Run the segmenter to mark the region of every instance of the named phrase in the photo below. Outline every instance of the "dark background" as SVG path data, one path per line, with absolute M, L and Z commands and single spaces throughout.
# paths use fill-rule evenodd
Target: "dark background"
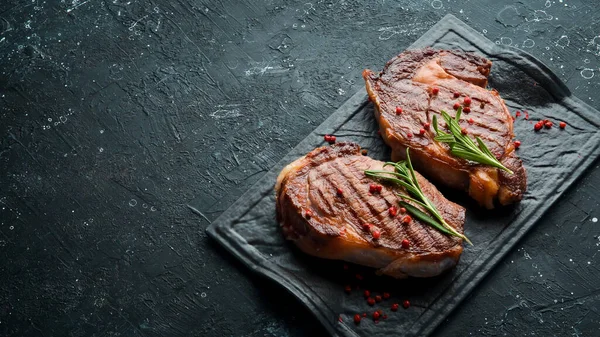
M 324 329 L 295 299 L 273 283 L 255 275 L 206 236 L 204 229 L 293 147 L 357 90 L 364 90 L 360 74 L 363 68 L 378 69 L 449 12 L 497 43 L 521 48 L 545 62 L 567 85 L 575 95 L 599 109 L 600 7 L 588 1 L 368 1 L 221 1 L 114 0 L 2 1 L 0 5 L 0 336 L 296 336 L 324 334 Z M 436 335 L 598 335 L 600 331 L 600 288 L 598 216 L 600 169 L 596 163 L 584 179 L 574 185 L 519 245 L 437 331 Z M 564 251 L 565 242 L 579 242 L 576 250 Z

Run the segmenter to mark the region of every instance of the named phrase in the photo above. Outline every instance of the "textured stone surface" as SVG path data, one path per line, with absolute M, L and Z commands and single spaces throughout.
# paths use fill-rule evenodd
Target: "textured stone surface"
M 447 13 L 452 13 L 496 43 L 520 47 L 546 63 L 578 97 L 599 109 L 600 13 L 594 5 L 583 1 L 399 1 L 348 1 L 292 2 L 278 0 L 257 4 L 246 1 L 145 1 L 101 0 L 50 2 L 5 1 L 0 4 L 0 285 L 0 336 L 190 336 L 296 336 L 324 334 L 324 330 L 291 295 L 252 273 L 206 236 L 204 229 L 285 154 L 363 85 L 360 73 L 363 68 L 379 69 L 384 62 L 407 46 Z M 513 252 L 437 331 L 436 335 L 597 335 L 599 327 L 598 252 L 600 248 L 598 223 L 600 171 L 596 164 L 586 177 L 576 184 Z

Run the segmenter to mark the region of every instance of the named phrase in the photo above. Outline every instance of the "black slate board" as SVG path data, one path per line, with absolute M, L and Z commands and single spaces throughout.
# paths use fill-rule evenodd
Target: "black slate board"
M 367 102 L 366 93 L 362 90 L 354 95 L 272 169 L 250 190 L 207 229 L 209 234 L 252 269 L 272 279 L 286 288 L 306 305 L 332 334 L 350 336 L 382 334 L 405 335 L 428 335 L 460 303 L 477 284 L 535 223 L 538 219 L 585 170 L 598 157 L 600 113 L 571 95 L 566 86 L 539 61 L 522 51 L 499 46 L 488 40 L 453 16 L 448 14 L 409 48 L 432 46 L 436 48 L 457 48 L 483 55 L 494 62 L 489 86 L 498 89 L 510 110 L 527 109 L 531 120 L 520 117 L 515 121 L 515 135 L 523 144 L 519 152 L 528 172 L 528 192 L 521 204 L 491 212 L 481 210 L 463 194 L 444 190 L 446 196 L 467 207 L 466 233 L 475 245 L 466 247 L 458 266 L 451 272 L 436 278 L 424 280 L 398 280 L 374 276 L 372 270 L 355 265 L 344 271 L 341 262 L 320 260 L 303 254 L 292 245 L 284 240 L 275 219 L 273 185 L 280 170 L 288 163 L 323 144 L 323 134 L 335 133 L 340 141 L 355 141 L 368 150 L 370 156 L 382 160 L 389 159 L 389 151 L 377 135 L 377 124 L 373 117 L 372 105 Z M 351 321 L 354 313 L 371 312 L 381 307 L 390 317 L 376 325 L 369 318 L 357 326 Z M 367 306 L 362 295 L 362 288 L 374 291 L 390 291 L 393 297 L 372 308 Z M 568 127 L 561 131 L 557 127 L 533 133 L 533 122 L 544 118 L 567 121 Z M 410 309 L 394 313 L 389 311 L 390 304 L 409 298 L 412 304 Z M 343 286 L 349 283 L 361 290 L 348 295 L 343 292 Z M 360 274 L 365 279 L 357 281 L 354 274 Z

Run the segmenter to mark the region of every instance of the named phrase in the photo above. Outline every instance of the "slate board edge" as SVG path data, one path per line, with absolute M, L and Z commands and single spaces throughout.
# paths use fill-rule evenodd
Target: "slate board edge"
M 234 232 L 225 230 L 221 227 L 210 226 L 207 231 L 212 238 L 216 240 L 232 254 L 239 259 L 252 270 L 260 275 L 269 279 L 284 287 L 289 292 L 299 300 L 320 322 L 332 336 L 338 336 L 338 332 L 330 320 L 325 319 L 331 316 L 325 303 L 319 306 L 315 304 L 310 295 L 304 291 L 292 282 L 288 281 L 286 275 L 280 274 L 276 268 L 269 268 L 269 263 L 257 254 L 250 254 L 248 250 L 235 248 L 236 246 L 243 245 L 244 239 Z M 355 337 L 361 337 L 348 328 L 344 324 L 340 324 L 346 336 Z
M 493 253 L 487 255 L 479 266 L 468 268 L 454 278 L 472 275 L 469 282 L 465 283 L 453 297 L 453 301 L 440 302 L 436 299 L 432 304 L 413 325 L 417 325 L 416 329 L 410 329 L 409 335 L 419 336 L 424 335 L 430 335 L 452 311 L 445 308 L 454 308 L 461 303 L 477 284 L 486 277 L 493 268 L 487 268 L 488 264 L 494 265 L 507 255 L 512 249 L 537 222 L 537 221 L 591 165 L 598 158 L 600 143 L 598 132 L 585 145 L 591 144 L 594 150 L 570 176 L 562 184 L 568 187 L 561 190 L 557 187 L 553 198 L 543 207 L 539 207 L 525 219 L 537 219 L 532 221 L 527 220 L 523 222 L 530 225 L 521 226 L 510 231 L 504 231 L 499 235 L 511 237 L 500 246 L 496 240 L 491 246 L 496 246 Z M 559 101 L 570 110 L 574 110 L 577 104 L 578 115 L 583 116 L 596 126 L 600 125 L 600 117 L 596 110 L 578 98 L 573 96 L 568 88 L 547 66 L 530 54 L 517 48 L 492 45 L 491 48 L 486 48 L 490 41 L 453 15 L 448 14 L 408 48 L 428 46 L 430 41 L 441 38 L 450 31 L 476 44 L 477 48 L 489 54 L 497 55 L 501 58 L 522 59 L 542 70 L 535 75 L 541 75 L 548 88 L 552 89 L 550 93 Z M 449 26 L 448 30 L 437 30 L 445 26 Z M 482 257 L 478 257 L 471 263 L 475 264 Z M 463 32 L 469 34 L 468 38 L 463 36 Z M 451 27 L 459 27 L 462 32 Z M 422 319 L 428 322 L 422 325 Z M 449 287 L 455 285 L 453 280 Z
M 345 336 L 359 336 L 353 331 L 348 329 L 344 323 L 339 324 L 326 319 L 330 313 L 322 309 L 328 305 L 319 300 L 316 304 L 315 300 L 274 270 L 270 269 L 272 265 L 258 254 L 250 255 L 251 247 L 239 249 L 234 246 L 248 246 L 247 241 L 228 227 L 238 216 L 233 216 L 233 211 L 241 209 L 252 200 L 265 198 L 265 180 L 273 181 L 279 172 L 270 171 L 239 199 L 244 204 L 235 203 L 207 228 L 208 234 L 223 245 L 226 249 L 239 258 L 254 271 L 267 277 L 282 285 L 302 302 L 315 316 L 332 335 L 338 335 L 340 325 Z M 462 273 L 475 274 L 470 282 L 464 284 L 452 301 L 448 301 L 436 309 L 437 299 L 430 307 L 435 309 L 425 311 L 415 323 L 424 319 L 428 322 L 423 329 L 410 331 L 410 335 L 428 335 L 450 314 L 450 310 L 440 312 L 437 310 L 448 307 L 456 307 L 485 276 L 489 273 L 490 269 L 474 273 L 491 263 L 496 263 L 506 255 L 514 246 L 534 225 L 537 220 L 514 231 L 516 234 L 509 239 L 506 244 L 496 248 L 496 252 L 489 255 L 479 266 L 467 269 Z M 561 102 L 572 110 L 575 102 L 580 105 L 578 110 L 596 125 L 600 125 L 597 111 L 579 99 L 571 96 L 566 86 L 542 63 L 524 51 L 514 49 L 519 53 L 495 46 L 488 53 L 507 54 L 515 58 L 525 59 L 544 71 L 540 73 L 549 79 L 547 80 L 560 88 L 552 94 L 561 93 L 562 98 Z M 328 125 L 340 125 L 345 120 L 352 117 L 364 102 L 367 95 L 360 90 L 341 106 L 354 104 L 357 108 L 352 115 L 338 116 L 334 113 L 285 156 L 274 168 L 280 168 L 304 153 L 297 153 L 297 149 L 322 142 L 322 135 L 333 131 Z M 449 13 L 437 23 L 427 32 L 406 49 L 426 46 L 425 40 L 439 39 L 450 30 L 462 36 L 461 32 L 451 28 L 442 32 L 440 28 L 455 26 L 467 31 L 471 40 L 478 40 L 485 44 L 490 43 L 487 39 Z M 563 186 L 570 186 L 598 157 L 598 151 L 593 151 L 593 155 L 587 157 L 573 174 L 565 180 Z M 564 188 L 556 193 L 554 198 L 544 207 L 539 207 L 527 217 L 540 217 L 568 188 Z M 593 148 L 597 150 L 600 144 L 597 134 L 586 143 L 596 142 Z M 268 191 L 272 192 L 272 186 Z M 479 257 L 472 262 L 478 261 Z
M 311 296 L 291 282 L 284 276 L 290 276 L 280 274 L 277 267 L 273 268 L 274 266 L 259 254 L 250 254 L 254 248 L 250 247 L 239 249 L 236 245 L 240 247 L 249 246 L 244 238 L 231 229 L 231 225 L 239 216 L 236 211 L 242 209 L 250 210 L 253 203 L 257 203 L 270 193 L 274 193 L 273 184 L 279 172 L 282 168 L 300 155 L 296 150 L 311 146 L 322 141 L 322 135 L 334 131 L 328 125 L 343 125 L 345 120 L 352 118 L 366 103 L 366 93 L 359 91 L 341 106 L 354 105 L 354 113 L 340 117 L 333 113 L 309 135 L 305 138 L 267 173 L 206 229 L 207 233 L 252 270 L 268 278 L 281 285 L 304 304 L 315 316 L 332 336 L 337 336 L 339 332 L 330 320 L 326 320 L 331 314 L 324 309 L 328 305 L 322 301 L 315 302 L 313 298 L 318 298 L 318 294 L 311 292 Z M 338 325 L 344 330 L 344 336 L 355 337 L 361 337 L 342 323 Z

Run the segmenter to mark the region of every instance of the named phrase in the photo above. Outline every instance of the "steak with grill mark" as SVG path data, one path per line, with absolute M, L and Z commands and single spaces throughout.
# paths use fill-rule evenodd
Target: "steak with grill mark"
M 414 218 L 407 225 L 401 222 L 407 214 L 390 215 L 389 208 L 395 205 L 399 209 L 397 193 L 407 193 L 397 185 L 383 185 L 380 193 L 370 193 L 370 185 L 375 181 L 365 176 L 364 170 L 383 170 L 383 163 L 360 154 L 360 147 L 353 143 L 339 143 L 328 147 L 318 148 L 285 167 L 278 177 L 276 187 L 276 202 L 277 218 L 286 237 L 291 240 L 304 252 L 322 258 L 337 259 L 377 268 L 379 273 L 401 278 L 409 276 L 422 277 L 435 276 L 456 265 L 462 252 L 462 239 L 446 235 Z M 417 172 L 417 178 L 424 193 L 438 209 L 446 221 L 462 234 L 465 215 L 465 208 L 447 200 L 438 190 Z M 410 242 L 409 248 L 403 248 L 401 242 L 406 239 Z M 379 231 L 379 238 L 374 237 L 373 231 Z M 365 224 L 373 224 L 369 229 L 365 229 Z
M 465 190 L 482 206 L 493 209 L 496 199 L 502 206 L 520 201 L 526 189 L 526 172 L 521 161 L 515 153 L 513 142 L 513 120 L 498 91 L 485 89 L 492 64 L 488 59 L 468 53 L 457 51 L 423 49 L 403 52 L 388 62 L 381 73 L 377 74 L 368 69 L 363 72 L 368 94 L 375 107 L 375 111 L 383 139 L 392 149 L 392 160 L 396 161 L 404 158 L 406 146 L 411 148 L 411 158 L 415 167 L 431 179 L 451 187 Z M 437 114 L 441 129 L 446 129 L 439 111 L 444 110 L 454 118 L 456 102 L 463 106 L 469 106 L 470 112 L 464 110 L 459 123 L 471 137 L 478 136 L 503 165 L 512 170 L 514 174 L 459 158 L 452 155 L 448 145 L 434 140 L 435 134 L 431 125 L 433 116 Z M 466 96 L 471 99 L 470 106 L 464 103 Z M 399 106 L 403 112 L 396 111 Z

